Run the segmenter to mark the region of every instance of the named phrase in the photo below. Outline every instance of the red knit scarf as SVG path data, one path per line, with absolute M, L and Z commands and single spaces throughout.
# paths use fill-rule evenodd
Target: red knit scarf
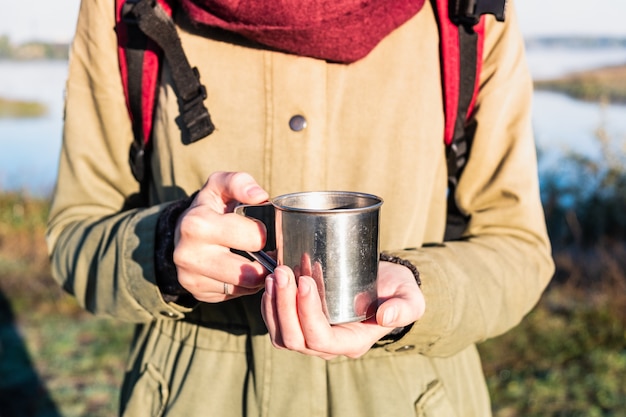
M 293 54 L 346 63 L 353 62 L 366 56 L 383 38 L 418 12 L 426 0 L 180 0 L 187 13 L 196 22 L 234 32 L 263 45 Z

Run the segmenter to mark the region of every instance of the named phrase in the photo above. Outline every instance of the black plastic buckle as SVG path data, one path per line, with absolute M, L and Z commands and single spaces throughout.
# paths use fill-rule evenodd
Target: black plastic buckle
M 145 147 L 143 144 L 140 145 L 134 140 L 130 148 L 129 157 L 129 162 L 131 169 L 132 174 L 138 182 L 142 182 L 145 178 L 145 174 L 146 165 L 145 160 L 146 156 Z
M 122 7 L 121 15 L 123 23 L 137 25 L 139 20 L 138 12 L 141 13 L 140 7 L 137 7 L 139 4 L 144 2 L 149 3 L 147 7 L 152 8 L 156 7 L 156 1 L 152 0 L 126 0 Z M 145 4 L 142 10 L 146 10 Z
M 139 0 L 126 0 L 122 6 L 121 17 L 123 22 L 127 24 L 131 24 L 135 25 L 139 22 L 133 10 L 135 6 Z
M 496 20 L 501 21 L 505 21 L 505 15 L 507 0 L 455 0 L 450 3 L 451 9 L 451 20 L 456 24 L 475 26 L 479 21 L 481 16 L 487 14 L 491 14 L 495 16 Z
M 180 97 L 182 102 L 181 109 L 181 116 L 183 121 L 189 132 L 190 136 L 189 141 L 194 142 L 211 134 L 215 128 L 212 122 L 209 114 L 203 102 L 207 97 L 207 92 L 205 86 L 201 84 L 198 70 L 194 66 L 193 72 L 198 82 L 198 87 L 190 94 L 186 94 L 185 98 Z

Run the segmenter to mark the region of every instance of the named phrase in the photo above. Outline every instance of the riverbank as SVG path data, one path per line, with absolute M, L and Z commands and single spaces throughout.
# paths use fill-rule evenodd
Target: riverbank
M 0 35 L 0 59 L 27 60 L 40 60 L 44 59 L 67 60 L 69 56 L 69 43 L 63 43 L 40 41 L 32 41 L 16 44 L 6 35 Z
M 626 104 L 626 64 L 577 72 L 553 79 L 539 80 L 535 82 L 535 89 L 542 90 L 560 92 L 579 100 L 601 102 L 617 104 Z

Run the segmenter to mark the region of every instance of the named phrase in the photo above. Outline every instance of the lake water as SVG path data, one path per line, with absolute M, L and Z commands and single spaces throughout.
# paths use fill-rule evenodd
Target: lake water
M 0 97 L 7 98 L 38 101 L 47 105 L 48 111 L 44 117 L 28 119 L 0 119 L 0 189 L 5 190 L 24 189 L 35 195 L 44 195 L 49 194 L 54 184 L 60 151 L 63 108 L 63 93 L 67 70 L 67 63 L 63 61 L 38 61 L 34 62 L 0 61 Z
M 68 63 L 56 61 L 26 62 L 0 61 L 0 97 L 41 101 L 47 105 L 49 110 L 45 117 L 33 119 L 0 119 L 0 190 L 25 190 L 34 195 L 46 195 L 51 192 L 56 174 L 58 154 L 60 149 L 63 107 L 63 93 Z M 547 169 L 558 160 L 558 156 L 565 150 L 573 151 L 593 156 L 599 153 L 594 132 L 602 126 L 612 139 L 626 141 L 626 105 L 603 105 L 577 101 L 560 94 L 545 92 L 535 92 L 533 113 L 535 132 L 538 146 L 542 151 L 542 169 Z M 569 72 L 607 65 L 626 63 L 626 48 L 586 49 L 571 50 L 536 48 L 528 49 L 528 60 L 534 79 L 554 77 Z
M 593 157 L 598 156 L 600 152 L 596 137 L 597 129 L 602 128 L 609 137 L 619 142 L 626 142 L 626 105 L 606 105 L 598 103 L 584 102 L 570 98 L 562 94 L 537 90 L 534 94 L 533 124 L 537 145 L 542 150 L 541 169 L 548 169 L 558 162 L 558 157 L 565 152 L 574 152 Z M 626 48 L 566 49 L 536 47 L 528 49 L 528 61 L 532 76 L 536 80 L 550 78 L 573 72 L 606 66 L 626 63 Z

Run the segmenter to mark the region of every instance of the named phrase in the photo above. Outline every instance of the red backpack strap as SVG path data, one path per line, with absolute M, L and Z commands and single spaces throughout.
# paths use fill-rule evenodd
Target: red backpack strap
M 444 102 L 445 120 L 444 141 L 447 145 L 451 145 L 455 137 L 461 135 L 465 122 L 470 117 L 479 87 L 479 76 L 482 65 L 482 56 L 484 36 L 484 18 L 480 19 L 478 23 L 472 28 L 472 32 L 468 32 L 459 27 L 448 15 L 448 0 L 437 0 L 438 13 L 441 17 L 439 24 L 441 35 L 440 51 L 442 62 L 442 78 L 444 93 Z
M 149 170 L 147 166 L 157 89 L 163 58 L 167 59 L 178 98 L 182 121 L 186 130 L 187 143 L 191 143 L 211 134 L 215 129 L 204 103 L 207 96 L 205 87 L 200 83 L 197 69 L 191 67 L 185 55 L 174 24 L 171 18 L 174 0 L 116 0 L 115 8 L 120 70 L 130 116 L 133 128 L 134 140 L 130 152 L 130 163 L 133 174 L 144 188 L 148 182 Z
M 468 158 L 474 132 L 474 125 L 472 115 L 479 88 L 485 30 L 484 14 L 494 14 L 498 20 L 503 20 L 507 0 L 434 0 L 440 33 L 440 47 L 445 125 L 443 138 L 446 145 L 448 172 L 448 218 L 444 241 L 459 239 L 465 230 L 469 218 L 458 209 L 455 198 L 455 192 L 458 181 Z

